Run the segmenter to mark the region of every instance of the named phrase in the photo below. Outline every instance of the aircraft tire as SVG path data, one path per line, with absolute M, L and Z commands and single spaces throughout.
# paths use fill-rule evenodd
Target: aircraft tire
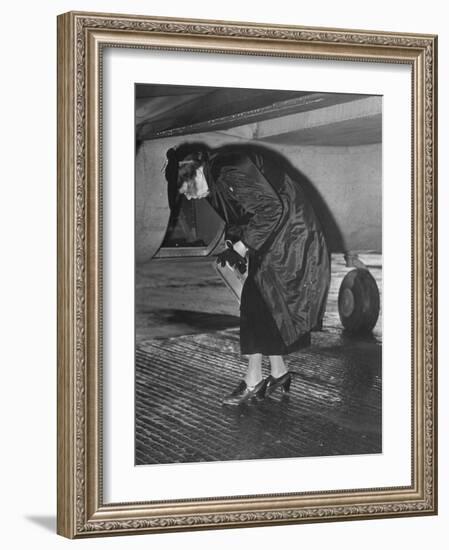
M 376 324 L 379 315 L 380 305 L 380 296 L 376 281 L 369 271 L 364 268 L 356 268 L 347 273 L 340 286 L 338 298 L 338 308 L 341 321 L 344 328 L 347 331 L 355 334 L 371 332 Z

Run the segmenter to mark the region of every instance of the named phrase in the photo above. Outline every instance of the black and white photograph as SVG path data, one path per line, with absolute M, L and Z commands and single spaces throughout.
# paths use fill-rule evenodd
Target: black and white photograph
M 376 454 L 382 452 L 382 96 L 298 90 L 249 89 L 137 83 L 135 93 L 135 465 Z
M 449 257 L 444 236 L 449 233 L 449 154 L 449 102 L 449 33 L 444 3 L 438 1 L 398 3 L 380 0 L 373 6 L 353 0 L 297 3 L 286 0 L 270 3 L 193 1 L 75 0 L 19 2 L 3 4 L 2 169 L 2 390 L 2 548 L 42 550 L 140 549 L 175 550 L 275 550 L 279 547 L 345 550 L 382 550 L 399 543 L 406 550 L 443 550 L 449 537 L 449 474 L 443 465 L 449 463 L 448 337 Z

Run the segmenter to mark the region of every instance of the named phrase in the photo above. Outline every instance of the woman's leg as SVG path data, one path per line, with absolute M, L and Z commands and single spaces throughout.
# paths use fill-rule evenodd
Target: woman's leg
M 249 355 L 249 360 L 247 372 L 244 379 L 248 386 L 253 386 L 260 382 L 262 378 L 262 354 L 258 353 Z
M 278 378 L 287 372 L 288 370 L 281 355 L 270 355 L 269 357 L 271 369 L 271 374 L 274 378 Z

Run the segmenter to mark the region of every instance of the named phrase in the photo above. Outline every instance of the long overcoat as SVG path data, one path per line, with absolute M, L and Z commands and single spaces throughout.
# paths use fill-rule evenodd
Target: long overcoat
M 324 313 L 330 281 L 330 257 L 322 229 L 310 202 L 300 184 L 269 151 L 237 147 L 218 148 L 211 152 L 205 173 L 211 191 L 209 201 L 226 223 L 226 237 L 234 241 L 241 240 L 248 248 L 254 279 L 286 345 L 292 345 L 307 333 L 320 327 Z

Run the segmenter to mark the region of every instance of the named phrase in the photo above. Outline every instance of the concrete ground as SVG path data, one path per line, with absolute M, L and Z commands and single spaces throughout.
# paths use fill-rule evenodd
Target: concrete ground
M 293 374 L 290 395 L 282 397 L 279 391 L 260 403 L 237 407 L 222 407 L 221 398 L 231 391 L 245 372 L 245 358 L 239 354 L 239 305 L 214 271 L 212 258 L 156 259 L 136 268 L 136 464 L 187 462 L 378 453 L 382 451 L 381 424 L 381 316 L 371 336 L 359 340 L 346 336 L 341 329 L 337 306 L 338 289 L 346 271 L 342 257 L 335 255 L 332 260 L 332 282 L 322 331 L 313 333 L 311 346 L 286 358 L 289 368 Z M 382 274 L 380 255 L 360 256 L 376 279 L 380 290 Z M 268 363 L 264 363 L 265 375 L 269 372 Z

